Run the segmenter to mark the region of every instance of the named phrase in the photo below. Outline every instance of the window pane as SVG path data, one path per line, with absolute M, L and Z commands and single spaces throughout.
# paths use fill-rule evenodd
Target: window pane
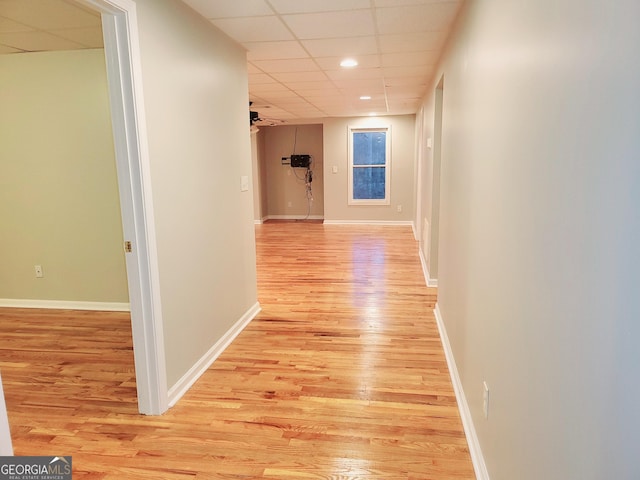
M 385 199 L 385 167 L 361 167 L 357 168 L 353 168 L 353 199 Z
M 353 132 L 353 165 L 386 165 L 386 132 Z

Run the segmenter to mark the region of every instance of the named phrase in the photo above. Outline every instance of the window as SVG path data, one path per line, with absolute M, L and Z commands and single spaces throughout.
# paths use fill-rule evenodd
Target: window
M 349 204 L 380 205 L 388 205 L 390 201 L 390 127 L 374 128 L 361 128 L 349 127 Z

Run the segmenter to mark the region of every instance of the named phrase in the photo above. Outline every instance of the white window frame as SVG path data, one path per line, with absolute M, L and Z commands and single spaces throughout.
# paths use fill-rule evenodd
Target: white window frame
M 348 154 L 349 160 L 348 183 L 348 205 L 390 205 L 391 169 L 391 125 L 383 125 L 381 126 L 370 126 L 366 127 L 356 126 L 348 126 Z M 353 150 L 354 145 L 353 140 L 355 133 L 365 133 L 368 132 L 383 132 L 386 136 L 385 145 L 386 149 L 385 154 L 385 199 L 355 199 L 353 189 L 353 176 L 354 168 L 360 168 L 364 167 L 354 165 Z

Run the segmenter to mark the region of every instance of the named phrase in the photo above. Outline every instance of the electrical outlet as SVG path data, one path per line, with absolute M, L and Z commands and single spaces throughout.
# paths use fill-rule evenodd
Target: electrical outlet
M 483 384 L 483 412 L 485 419 L 488 419 L 489 413 L 489 388 L 486 381 L 484 381 Z
M 36 265 L 34 266 L 35 274 L 36 278 L 42 278 L 43 276 L 43 270 L 41 265 Z
M 402 205 L 398 204 L 400 205 L 397 205 L 397 212 L 400 213 L 402 212 Z

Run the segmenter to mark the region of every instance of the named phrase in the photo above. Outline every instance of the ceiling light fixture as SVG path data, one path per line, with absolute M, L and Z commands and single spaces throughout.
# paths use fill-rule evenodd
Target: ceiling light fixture
M 340 66 L 346 68 L 350 68 L 354 67 L 358 65 L 358 62 L 354 59 L 349 58 L 345 59 L 340 62 Z
M 367 95 L 364 95 L 359 97 L 361 101 L 362 100 L 371 100 L 372 97 Z

